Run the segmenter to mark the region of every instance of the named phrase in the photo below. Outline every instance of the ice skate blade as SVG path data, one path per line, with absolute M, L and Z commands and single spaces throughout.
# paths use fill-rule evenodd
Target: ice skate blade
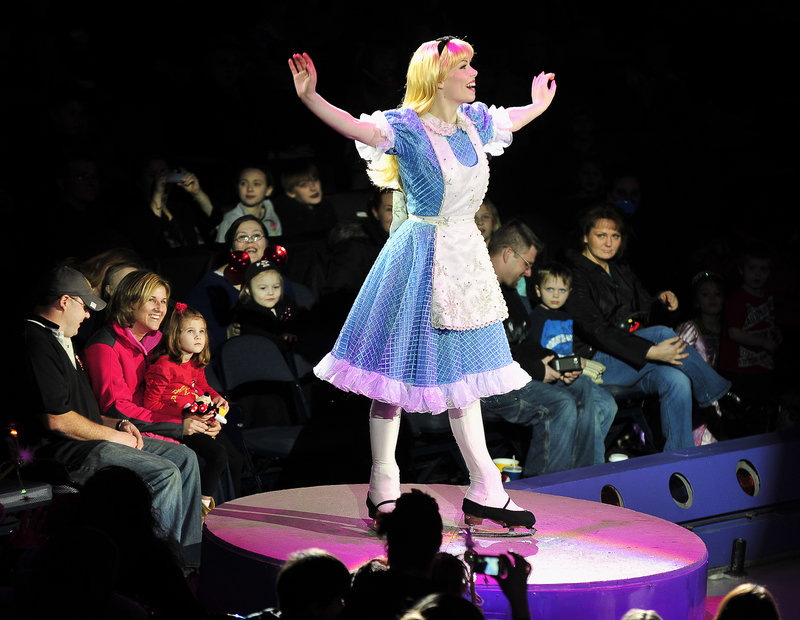
M 498 529 L 492 529 L 477 527 L 473 525 L 469 525 L 469 532 L 471 536 L 478 538 L 520 538 L 531 537 L 537 531 L 535 527 L 527 528 L 523 527 L 509 528 L 504 530 Z

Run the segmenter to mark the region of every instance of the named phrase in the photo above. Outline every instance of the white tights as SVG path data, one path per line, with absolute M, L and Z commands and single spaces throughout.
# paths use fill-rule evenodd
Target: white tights
M 483 506 L 504 507 L 509 498 L 502 485 L 501 474 L 493 462 L 486 445 L 479 400 L 466 407 L 449 409 L 448 414 L 452 431 L 470 475 L 470 485 L 465 497 Z M 395 454 L 400 425 L 400 407 L 373 400 L 370 411 L 370 432 L 372 463 L 369 492 L 370 499 L 376 504 L 386 500 L 396 499 L 400 494 L 400 476 Z M 507 509 L 520 510 L 518 506 L 511 501 Z

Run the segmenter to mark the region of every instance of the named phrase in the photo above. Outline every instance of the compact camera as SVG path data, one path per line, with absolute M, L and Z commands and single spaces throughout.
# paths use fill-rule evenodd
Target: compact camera
M 488 575 L 491 576 L 498 576 L 500 573 L 500 567 L 499 556 L 484 555 L 474 554 L 472 557 L 472 566 L 475 573 Z
M 571 356 L 556 357 L 549 362 L 550 367 L 562 374 L 567 372 L 582 371 L 581 361 L 579 355 L 569 355 Z

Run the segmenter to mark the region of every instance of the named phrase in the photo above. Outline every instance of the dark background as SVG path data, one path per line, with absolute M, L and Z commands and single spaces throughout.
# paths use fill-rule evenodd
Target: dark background
M 409 3 L 381 3 L 379 7 L 327 2 L 229 2 L 208 4 L 146 1 L 133 3 L 35 1 L 8 9 L 0 27 L 0 141 L 3 151 L 0 197 L 11 225 L 20 211 L 44 214 L 53 191 L 53 168 L 62 154 L 81 149 L 91 150 L 102 164 L 110 209 L 128 188 L 137 157 L 158 152 L 196 172 L 215 205 L 226 208 L 236 203 L 231 180 L 241 162 L 252 159 L 275 163 L 298 153 L 312 154 L 321 168 L 327 194 L 363 188 L 365 176 L 352 144 L 323 126 L 296 99 L 286 61 L 292 51 L 309 51 L 318 67 L 320 94 L 354 114 L 395 107 L 400 102 L 408 58 L 420 42 L 446 34 L 461 36 L 475 45 L 479 102 L 508 106 L 526 104 L 532 75 L 542 70 L 556 72 L 559 93 L 547 113 L 519 134 L 505 156 L 493 160 L 489 194 L 504 217 L 521 216 L 546 238 L 566 234 L 558 215 L 574 193 L 577 167 L 586 160 L 598 161 L 608 182 L 618 173 L 633 172 L 641 181 L 643 197 L 638 217 L 639 271 L 656 286 L 678 288 L 711 258 L 733 257 L 744 242 L 757 239 L 770 241 L 792 272 L 797 238 L 797 164 L 796 11 L 783 2 L 747 3 L 750 7 L 732 8 L 724 2 L 535 2 L 524 10 L 503 5 L 426 2 L 421 14 Z M 55 128 L 52 113 L 59 102 L 74 97 L 84 104 L 83 130 L 70 136 Z M 17 253 L 26 251 L 35 235 L 35 217 L 20 234 L 13 233 Z

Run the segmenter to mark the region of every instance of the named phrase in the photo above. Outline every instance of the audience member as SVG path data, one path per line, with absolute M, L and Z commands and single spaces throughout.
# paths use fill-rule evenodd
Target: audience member
M 23 349 L 33 403 L 29 410 L 36 416 L 23 422 L 38 440 L 36 458 L 54 460 L 65 468 L 73 482 L 82 485 L 96 472 L 111 464 L 126 467 L 137 473 L 151 488 L 160 526 L 166 537 L 183 545 L 187 563 L 196 563 L 199 558 L 200 528 L 199 477 L 195 455 L 186 447 L 141 436 L 135 425 L 128 420 L 102 412 L 70 343 L 90 309 L 102 309 L 106 304 L 95 295 L 84 276 L 70 267 L 62 267 L 48 274 L 36 291 L 34 314 L 25 325 Z
M 135 251 L 122 248 L 115 248 L 101 253 L 89 259 L 77 267 L 87 278 L 91 283 L 94 293 L 107 304 L 120 280 L 129 273 L 144 268 L 144 264 Z M 81 325 L 75 340 L 80 353 L 96 330 L 105 323 L 105 309 L 92 313 Z
M 769 293 L 768 284 L 771 268 L 770 250 L 765 246 L 755 245 L 746 249 L 740 259 L 739 272 L 741 276 L 741 285 L 730 295 L 725 304 L 724 317 L 720 349 L 720 369 L 725 376 L 733 381 L 735 391 L 750 403 L 765 403 L 774 402 L 775 385 L 774 387 L 775 355 L 782 342 L 781 332 L 776 322 L 774 297 Z M 768 430 L 769 420 L 750 420 L 754 430 Z
M 251 215 L 261 220 L 265 229 L 270 237 L 280 237 L 283 233 L 281 223 L 270 197 L 274 190 L 274 182 L 271 172 L 266 168 L 247 167 L 241 170 L 238 178 L 237 187 L 239 202 L 234 208 L 226 212 L 217 228 L 216 239 L 217 243 L 225 243 L 226 234 L 232 223 L 242 216 Z
M 78 508 L 78 521 L 108 535 L 117 549 L 119 560 L 115 585 L 116 591 L 137 602 L 149 611 L 151 619 L 202 619 L 206 612 L 191 591 L 182 571 L 179 552 L 158 528 L 151 492 L 147 484 L 132 470 L 118 466 L 110 466 L 97 471 L 81 489 Z
M 432 576 L 434 560 L 442 542 L 443 526 L 436 499 L 416 488 L 398 497 L 393 513 L 382 513 L 376 523 L 378 534 L 386 538 L 386 546 L 388 570 L 371 570 L 361 575 L 349 599 L 345 614 L 348 619 L 368 620 L 393 619 L 407 610 L 419 599 L 436 591 Z M 373 602 L 380 602 L 377 606 L 369 607 Z
M 350 574 L 347 568 L 338 558 L 320 549 L 312 548 L 292 554 L 278 573 L 276 581 L 276 589 L 281 620 L 333 620 L 340 616 L 350 587 Z
M 275 207 L 282 225 L 284 242 L 290 257 L 285 267 L 285 275 L 292 281 L 301 283 L 310 289 L 316 300 L 320 296 L 325 285 L 324 281 L 328 256 L 327 237 L 337 223 L 336 213 L 331 203 L 324 199 L 318 170 L 316 165 L 306 160 L 296 160 L 286 164 L 281 176 L 281 182 L 284 194 L 275 199 Z
M 214 496 L 217 492 L 221 476 L 228 469 L 231 474 L 236 495 L 240 489 L 242 458 L 230 440 L 220 432 L 222 424 L 214 418 L 217 410 L 223 418 L 229 408 L 229 403 L 209 385 L 204 371 L 211 359 L 205 321 L 200 313 L 182 303 L 177 303 L 169 319 L 159 349 L 164 352 L 146 369 L 143 406 L 149 409 L 156 419 L 183 424 L 184 430 L 182 442 L 201 457 L 201 490 L 204 518 L 215 505 Z
M 531 437 L 523 467 L 523 476 L 532 476 L 604 462 L 604 437 L 617 411 L 613 398 L 578 371 L 562 374 L 548 365 L 554 356 L 551 350 L 542 346 L 538 338 L 530 338 L 530 318 L 519 297 L 516 287 L 518 280 L 525 275 L 530 275 L 533 264 L 543 246 L 536 235 L 522 222 L 510 221 L 495 232 L 489 244 L 490 258 L 501 287 L 509 315 L 504 324 L 513 358 L 533 379 L 521 389 L 481 399 L 485 419 L 499 419 L 531 427 Z
M 780 615 L 777 603 L 770 592 L 764 587 L 756 584 L 744 583 L 732 589 L 722 600 L 717 610 L 714 620 L 780 620 Z
M 480 609 L 474 604 L 462 596 L 456 594 L 436 592 L 422 598 L 400 617 L 400 620 L 483 620 L 484 616 Z
M 225 263 L 204 275 L 192 289 L 188 295 L 187 302 L 205 317 L 212 354 L 216 355 L 222 345 L 228 338 L 239 335 L 239 327 L 232 321 L 233 311 L 238 301 L 246 267 L 263 259 L 267 246 L 268 234 L 261 220 L 251 215 L 245 215 L 234 221 L 226 233 L 225 242 Z M 233 252 L 245 253 L 244 266 L 239 259 L 229 260 Z
M 695 275 L 692 280 L 693 306 L 693 317 L 675 327 L 675 332 L 689 345 L 695 348 L 700 356 L 714 369 L 718 369 L 722 312 L 724 303 L 723 279 L 716 274 L 704 271 Z M 705 445 L 716 441 L 715 436 L 708 426 L 718 427 L 715 410 L 709 419 L 693 422 L 693 434 L 695 445 Z
M 662 620 L 662 618 L 655 610 L 646 610 L 637 608 L 632 608 L 619 620 Z
M 241 334 L 254 334 L 266 337 L 276 344 L 283 354 L 289 353 L 298 339 L 298 310 L 286 295 L 284 279 L 276 264 L 264 259 L 248 266 L 239 296 L 239 301 L 233 312 L 233 321 L 238 325 Z
M 110 301 L 107 312 L 108 323 L 91 337 L 84 352 L 84 360 L 92 388 L 103 413 L 113 417 L 131 420 L 148 436 L 175 442 L 184 435 L 184 426 L 181 422 L 164 421 L 143 405 L 144 378 L 148 357 L 163 338 L 159 328 L 166 315 L 170 291 L 169 284 L 157 274 L 143 270 L 131 273 L 122 279 Z
M 488 246 L 491 236 L 501 225 L 498 209 L 488 198 L 484 199 L 475 215 L 476 224 Z
M 347 311 L 360 288 L 379 253 L 388 238 L 393 218 L 392 209 L 394 191 L 389 189 L 376 189 L 371 193 L 367 203 L 369 215 L 365 220 L 339 224 L 332 230 L 328 240 L 330 249 L 322 292 L 322 296 L 335 296 L 338 307 Z
M 135 236 L 135 242 L 141 253 L 147 258 L 162 258 L 208 244 L 212 227 L 211 217 L 214 207 L 209 197 L 202 189 L 196 175 L 182 168 L 171 167 L 164 159 L 153 157 L 145 161 L 140 172 L 138 191 L 134 195 L 135 202 L 127 215 L 130 228 Z M 175 186 L 182 189 L 179 194 L 174 191 Z
M 604 385 L 634 386 L 646 394 L 658 394 L 660 400 L 661 426 L 665 439 L 664 449 L 668 451 L 694 446 L 691 430 L 692 397 L 702 407 L 713 406 L 720 398 L 738 404 L 739 398 L 729 392 L 730 382 L 722 378 L 702 359 L 694 348 L 688 347 L 671 329 L 654 323 L 658 310 L 664 309 L 669 313 L 676 313 L 679 301 L 672 291 L 663 291 L 652 297 L 644 288 L 630 266 L 621 261 L 625 229 L 624 218 L 616 207 L 601 205 L 589 209 L 582 214 L 580 221 L 580 252 L 571 255 L 573 271 L 573 288 L 565 309 L 574 318 L 575 350 L 605 366 Z
M 75 154 L 66 157 L 59 162 L 55 171 L 56 194 L 44 207 L 24 214 L 30 224 L 35 225 L 42 237 L 48 240 L 40 254 L 47 265 L 70 257 L 81 260 L 101 252 L 109 247 L 121 247 L 130 243 L 117 220 L 119 205 L 109 204 L 108 191 L 104 191 L 98 162 L 91 155 Z

